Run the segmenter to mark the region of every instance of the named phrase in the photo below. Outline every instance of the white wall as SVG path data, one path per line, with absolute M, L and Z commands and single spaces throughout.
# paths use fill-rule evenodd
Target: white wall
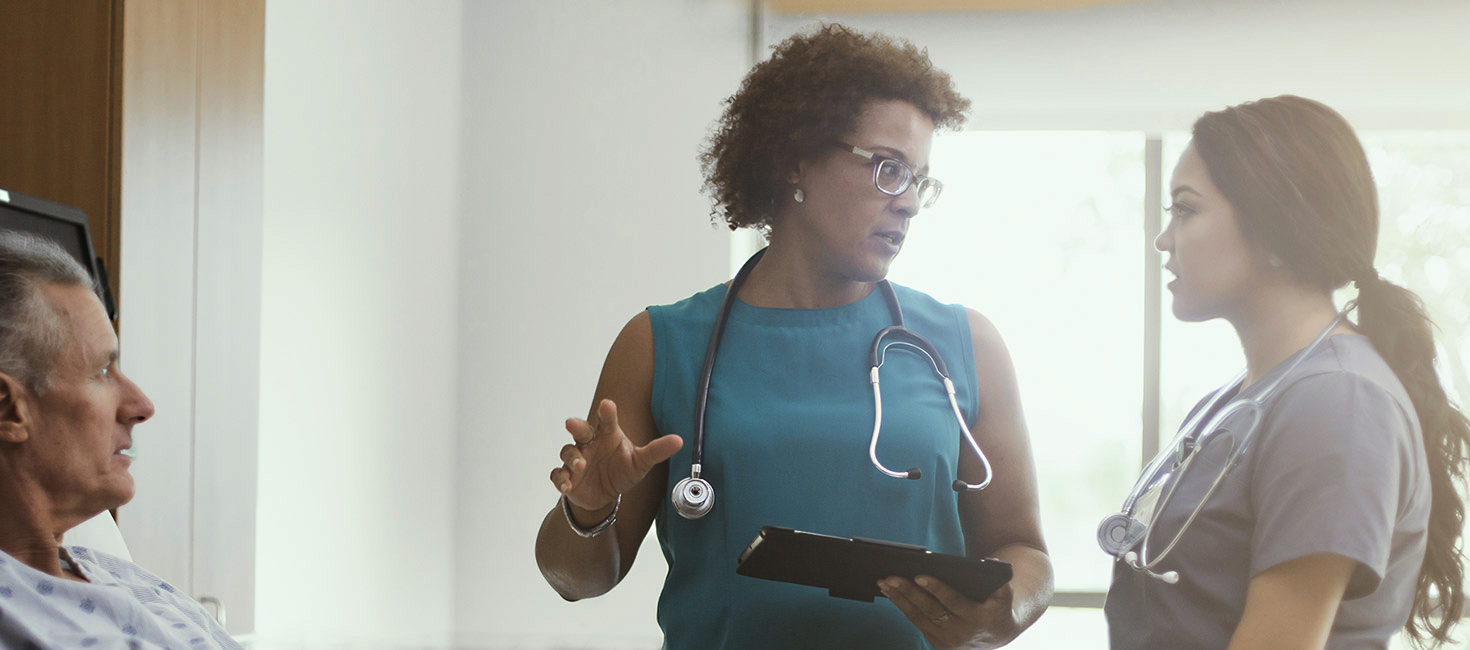
M 268 640 L 368 648 L 416 645 L 656 647 L 659 638 L 653 614 L 664 563 L 649 543 L 628 581 L 607 597 L 564 604 L 537 574 L 531 549 L 537 525 L 556 499 L 546 479 L 563 441 L 562 418 L 585 414 L 601 360 L 619 327 L 644 305 L 674 301 L 729 277 L 728 235 L 709 224 L 695 155 L 707 129 L 749 65 L 748 5 L 738 0 L 679 0 L 421 3 L 277 0 L 267 6 L 257 629 Z M 1443 0 L 1387 5 L 1361 0 L 1276 3 L 1179 0 L 1053 13 L 844 18 L 856 26 L 882 27 L 923 44 L 975 102 L 977 128 L 1184 128 L 1202 109 L 1281 92 L 1307 94 L 1337 105 L 1362 127 L 1470 127 L 1470 45 L 1458 35 L 1470 5 Z M 771 16 L 765 28 L 771 42 L 810 19 Z
M 1201 112 L 1284 92 L 1316 98 L 1338 108 L 1359 128 L 1470 129 L 1470 40 L 1464 37 L 1470 21 L 1470 4 L 1461 0 L 1418 0 L 1409 3 L 1372 0 L 1152 0 L 1102 5 L 1078 11 L 886 16 L 825 15 L 821 18 L 903 36 L 928 49 L 936 64 L 953 75 L 960 90 L 974 101 L 970 129 L 1186 129 Z M 771 43 L 815 21 L 815 16 L 771 16 L 764 26 Z
M 459 223 L 461 6 L 457 1 L 430 3 L 356 0 L 318 1 L 270 1 L 266 14 L 265 184 L 261 322 L 260 472 L 257 603 L 259 636 L 273 647 L 418 647 L 448 644 L 452 625 L 454 463 L 457 249 Z
M 582 1 L 466 3 L 464 26 L 464 217 L 460 255 L 460 437 L 456 465 L 456 641 L 464 645 L 498 647 L 658 647 L 660 639 L 653 612 L 665 565 L 655 546 L 646 544 L 630 577 L 608 596 L 574 604 L 563 603 L 539 576 L 532 553 L 536 529 L 557 498 L 547 478 L 566 439 L 561 422 L 570 415 L 585 416 L 602 359 L 620 327 L 646 305 L 671 302 L 727 279 L 729 231 L 710 226 L 696 156 L 702 139 L 749 64 L 749 9 L 747 3 L 728 0 L 648 0 L 622 2 Z
M 261 275 L 263 0 L 223 3 L 128 1 L 125 10 L 123 72 L 122 250 L 120 335 L 123 366 L 159 407 L 155 418 L 137 429 L 137 498 L 120 512 L 121 527 L 135 561 L 196 597 L 211 596 L 228 607 L 231 633 L 249 632 L 254 624 L 255 543 Z

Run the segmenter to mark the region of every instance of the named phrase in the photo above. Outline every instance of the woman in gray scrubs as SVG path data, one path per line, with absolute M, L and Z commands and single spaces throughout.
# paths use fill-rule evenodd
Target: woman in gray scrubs
M 1207 113 L 1194 124 L 1192 141 L 1173 172 L 1171 222 L 1155 243 L 1167 255 L 1174 316 L 1189 322 L 1225 318 L 1239 336 L 1248 367 L 1242 379 L 1203 399 L 1149 478 L 1140 482 L 1117 527 L 1100 530 L 1100 541 L 1119 556 L 1106 605 L 1112 648 L 1383 648 L 1400 627 L 1435 644 L 1446 640 L 1464 601 L 1461 558 L 1456 551 L 1464 511 L 1456 480 L 1463 476 L 1470 422 L 1448 402 L 1435 372 L 1431 326 L 1416 295 L 1377 276 L 1374 263 L 1379 218 L 1376 191 L 1363 149 L 1343 117 L 1316 101 L 1282 95 Z M 1355 315 L 1334 305 L 1333 291 L 1352 281 L 1358 288 Z

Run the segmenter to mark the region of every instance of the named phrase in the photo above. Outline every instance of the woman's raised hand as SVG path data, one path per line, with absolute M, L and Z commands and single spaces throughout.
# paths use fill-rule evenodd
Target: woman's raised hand
M 597 406 L 597 426 L 579 418 L 567 418 L 565 425 L 574 442 L 561 448 L 562 465 L 551 471 L 550 478 L 556 489 L 568 499 L 573 506 L 591 511 L 605 510 L 621 495 L 639 483 L 655 466 L 669 458 L 682 447 L 682 439 L 676 435 L 665 435 L 638 447 L 624 433 L 617 421 L 617 406 L 611 399 L 601 399 Z

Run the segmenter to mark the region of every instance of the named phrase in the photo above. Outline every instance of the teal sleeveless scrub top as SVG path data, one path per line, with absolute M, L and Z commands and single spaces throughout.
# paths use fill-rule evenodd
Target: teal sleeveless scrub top
M 714 509 L 701 520 L 683 519 L 667 499 L 675 483 L 689 475 L 700 370 L 725 288 L 722 284 L 672 305 L 649 307 L 655 344 L 655 369 L 651 407 L 659 433 L 681 435 L 686 444 L 669 462 L 668 482 L 656 520 L 657 536 L 669 568 L 657 610 L 667 649 L 680 650 L 766 648 L 837 649 L 930 647 L 903 614 L 885 598 L 868 603 L 832 598 L 822 589 L 737 576 L 737 559 L 762 526 L 772 525 L 843 537 L 864 537 L 925 546 L 933 551 L 961 555 L 965 552 L 953 483 L 962 446 L 970 453 L 937 375 L 926 358 L 902 347 L 891 348 L 881 371 L 883 422 L 877 457 L 892 470 L 921 469 L 919 481 L 883 476 L 869 461 L 868 448 L 875 418 L 867 355 L 876 332 L 894 323 L 880 291 L 849 305 L 814 310 L 753 307 L 738 300 L 733 303 L 711 381 L 702 476 L 714 486 Z M 921 292 L 894 285 L 908 327 L 929 339 L 945 358 L 966 423 L 973 422 L 979 406 L 968 318 L 962 306 L 942 304 Z

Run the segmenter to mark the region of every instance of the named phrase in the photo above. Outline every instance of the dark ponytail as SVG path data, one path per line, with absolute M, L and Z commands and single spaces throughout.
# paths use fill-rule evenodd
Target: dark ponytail
M 1357 324 L 1406 389 L 1419 420 L 1425 447 L 1432 499 L 1426 552 L 1406 629 L 1419 647 L 1434 646 L 1446 642 L 1465 602 L 1463 558 L 1460 545 L 1464 522 L 1464 503 L 1460 491 L 1466 479 L 1465 465 L 1470 447 L 1470 421 L 1450 403 L 1436 373 L 1433 328 L 1420 298 L 1411 291 L 1379 278 L 1374 268 L 1379 222 L 1376 188 L 1362 146 L 1343 116 L 1317 101 L 1293 96 L 1280 96 L 1243 104 L 1203 115 L 1194 125 L 1192 143 L 1216 185 L 1233 205 L 1243 234 L 1251 244 L 1277 256 L 1295 276 L 1329 293 L 1353 280 L 1359 288 Z
M 1419 419 L 1424 441 L 1432 494 L 1427 547 L 1407 630 L 1419 647 L 1435 646 L 1449 639 L 1449 631 L 1457 621 L 1464 603 L 1463 562 L 1460 540 L 1464 526 L 1464 505 L 1459 489 L 1465 479 L 1465 463 L 1470 444 L 1470 419 L 1450 405 L 1434 367 L 1435 355 L 1432 326 L 1419 297 L 1411 291 L 1375 277 L 1359 282 L 1358 329 L 1369 337 L 1381 357 L 1388 363 L 1409 395 Z

